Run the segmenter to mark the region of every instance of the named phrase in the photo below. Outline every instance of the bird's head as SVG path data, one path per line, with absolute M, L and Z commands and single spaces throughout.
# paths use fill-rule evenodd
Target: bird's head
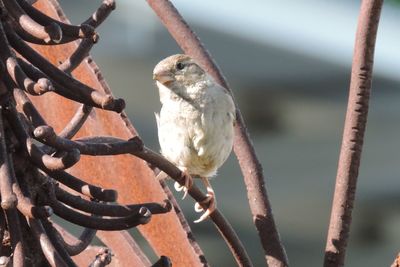
M 181 54 L 177 54 L 166 58 L 157 64 L 153 72 L 153 79 L 162 84 L 170 89 L 180 87 L 187 87 L 192 86 L 204 80 L 206 74 L 204 70 L 190 57 L 186 55 Z

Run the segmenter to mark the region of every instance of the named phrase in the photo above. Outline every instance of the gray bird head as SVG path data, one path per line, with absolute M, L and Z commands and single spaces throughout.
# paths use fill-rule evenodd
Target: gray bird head
M 166 58 L 157 64 L 153 72 L 153 79 L 170 88 L 177 87 L 186 86 L 192 86 L 199 82 L 203 80 L 206 73 L 193 59 L 186 55 L 181 54 L 177 54 Z

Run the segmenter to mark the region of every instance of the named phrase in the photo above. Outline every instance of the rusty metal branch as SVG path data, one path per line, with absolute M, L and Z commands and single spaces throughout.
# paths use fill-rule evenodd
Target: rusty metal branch
M 46 173 L 57 181 L 78 192 L 88 197 L 101 201 L 108 202 L 112 202 L 116 201 L 118 196 L 117 191 L 110 189 L 104 189 L 88 183 L 64 171 L 56 171 L 52 172 L 48 171 Z
M 74 256 L 79 254 L 82 252 L 89 246 L 93 239 L 96 235 L 97 230 L 95 229 L 85 228 L 79 237 L 80 238 L 77 238 L 71 234 L 62 227 L 56 223 L 52 222 L 52 226 L 53 226 L 56 232 L 55 233 L 56 236 L 63 245 L 68 253 L 69 255 Z
M 58 201 L 56 195 L 54 186 L 52 183 L 48 183 L 43 186 L 47 197 L 48 203 L 53 209 L 55 214 L 64 219 L 78 225 L 88 228 L 94 229 L 111 231 L 128 229 L 140 225 L 148 223 L 150 220 L 152 215 L 150 211 L 145 207 L 141 207 L 136 211 L 131 213 L 127 216 L 121 217 L 113 217 L 101 218 L 89 216 L 70 208 Z
M 226 220 L 217 208 L 210 216 L 210 220 L 211 219 L 229 247 L 239 266 L 253 266 L 249 257 L 245 249 L 237 235 L 227 220 Z M 168 175 L 173 179 L 182 185 L 184 185 L 185 177 L 184 173 L 173 164 L 160 155 L 156 153 L 145 147 L 142 151 L 138 151 L 132 154 L 144 160 L 152 165 L 157 167 Z M 195 184 L 188 191 L 188 193 L 196 202 L 201 203 L 208 198 L 199 190 L 199 189 Z M 203 208 L 206 209 L 205 205 Z
M 10 0 L 8 1 L 3 1 L 3 2 L 14 22 L 17 27 L 16 28 L 22 36 L 26 36 L 30 39 L 37 39 L 42 41 L 45 43 L 53 42 L 51 43 L 59 43 L 62 38 L 62 31 L 58 24 L 54 23 L 50 23 L 45 26 L 40 25 L 24 12 L 24 11 L 15 0 Z
M 20 6 L 26 13 L 28 15 L 35 21 L 42 25 L 48 25 L 54 23 L 58 25 L 61 29 L 63 33 L 63 37 L 60 43 L 70 42 L 79 38 L 92 38 L 95 34 L 94 27 L 87 24 L 73 25 L 61 22 L 50 17 L 38 10 L 26 1 L 24 0 L 16 0 Z
M 143 143 L 139 137 L 137 136 L 127 141 L 118 138 L 106 137 L 97 136 L 96 139 L 86 139 L 82 139 L 74 141 L 68 139 L 62 138 L 56 135 L 52 127 L 48 126 L 40 126 L 35 129 L 33 133 L 36 139 L 45 144 L 53 147 L 58 149 L 67 151 L 75 149 L 79 150 L 81 154 L 92 155 L 108 155 L 131 154 L 139 150 L 143 150 Z M 97 140 L 97 142 L 90 142 L 90 140 Z
M 90 114 L 91 110 L 92 112 L 92 107 L 85 105 L 81 105 L 78 109 L 75 114 L 71 119 L 70 121 L 59 134 L 59 137 L 69 139 L 73 138 L 83 125 L 86 120 Z
M 30 79 L 19 65 L 15 57 L 15 54 L 10 50 L 8 41 L 7 40 L 6 35 L 2 26 L 0 22 L 0 47 L 3 47 L 0 51 L 0 57 L 3 63 L 5 62 L 8 74 L 15 83 L 22 89 L 34 95 L 40 95 L 49 91 L 53 90 L 53 86 L 49 79 L 45 78 L 40 78 L 36 82 Z
M 8 40 L 13 47 L 30 62 L 46 74 L 51 80 L 65 88 L 70 90 L 70 94 L 76 94 L 85 99 L 93 101 L 98 106 L 104 109 L 114 111 L 119 113 L 124 109 L 125 103 L 123 99 L 115 99 L 109 94 L 104 94 L 88 86 L 69 76 L 50 63 L 22 40 L 10 29 L 6 30 Z M 57 87 L 54 83 L 54 87 L 57 88 Z
M 37 110 L 23 90 L 22 90 L 18 88 L 14 88 L 13 91 L 13 95 L 16 102 L 17 106 L 20 106 L 22 111 L 25 115 L 25 116 L 34 127 L 36 127 L 42 125 L 47 125 L 47 124 L 44 119 Z
M 253 220 L 258 232 L 264 250 L 267 263 L 271 266 L 287 266 L 288 262 L 284 248 L 281 242 L 273 216 L 271 207 L 266 190 L 265 180 L 263 174 L 262 167 L 257 157 L 239 109 L 237 107 L 236 115 L 234 151 L 238 159 L 246 185 L 250 207 L 253 215 Z M 223 75 L 209 53 L 201 43 L 198 37 L 189 26 L 170 1 L 166 0 L 146 0 L 173 37 L 185 53 L 197 60 L 205 69 L 219 83 L 229 91 L 231 91 Z
M 35 237 L 39 242 L 42 249 L 43 253 L 49 264 L 53 267 L 68 267 L 67 263 L 64 260 L 56 249 L 46 233 L 46 232 L 42 224 L 39 220 L 33 219 L 28 219 L 28 222 L 31 229 Z
M 354 49 L 349 96 L 341 149 L 339 159 L 334 196 L 325 252 L 324 266 L 343 266 L 344 262 L 351 221 L 352 210 L 354 203 L 358 173 L 363 143 L 364 134 L 366 126 L 370 93 L 371 87 L 374 53 L 376 37 L 383 0 L 362 0 Z
M 52 209 L 48 206 L 42 206 L 34 205 L 31 196 L 30 197 L 27 187 L 22 190 L 15 176 L 15 171 L 11 163 L 11 175 L 13 182 L 12 189 L 18 200 L 17 204 L 17 208 L 25 217 L 30 218 L 36 218 L 41 219 L 46 218 L 52 215 L 53 213 Z M 9 162 L 13 162 L 10 154 L 9 156 Z M 24 180 L 28 177 L 23 177 Z
M 10 103 L 7 108 L 6 116 L 9 124 L 12 125 L 15 134 L 19 141 L 22 145 L 28 156 L 31 161 L 42 170 L 53 171 L 63 170 L 72 166 L 79 161 L 80 156 L 79 151 L 75 149 L 66 152 L 63 156 L 59 157 L 53 157 L 46 154 L 35 144 L 33 138 L 30 137 L 29 133 L 25 127 L 17 111 L 14 106 Z
M 77 266 L 73 261 L 70 255 L 67 251 L 65 247 L 63 246 L 64 244 L 65 243 L 61 242 L 57 235 L 58 233 L 53 227 L 51 222 L 46 219 L 40 221 L 48 237 L 59 254 L 60 256 L 65 262 L 69 267 L 77 267 Z
M 98 40 L 98 36 L 96 34 L 94 37 L 81 39 L 82 40 L 76 49 L 70 56 L 68 59 L 67 59 L 61 64 L 57 67 L 62 71 L 63 71 L 67 73 L 71 73 L 89 54 L 89 52 L 93 46 Z
M 14 208 L 10 208 L 12 209 L 4 210 L 6 219 L 11 240 L 11 245 L 13 249 L 13 266 L 18 267 L 22 267 L 26 266 L 25 259 L 24 243 L 22 239 L 21 226 L 21 225 L 17 210 Z
M 116 5 L 115 0 L 103 0 L 103 1 L 100 7 L 95 11 L 91 17 L 86 20 L 83 24 L 87 24 L 93 26 L 91 27 L 97 28 L 110 14 L 116 7 Z
M 86 97 L 78 94 L 75 94 L 72 90 L 67 88 L 52 80 L 53 88 L 52 87 L 53 91 L 54 92 L 58 94 L 71 100 L 72 100 L 91 106 L 101 108 L 103 108 L 100 104 L 96 102 L 91 98 Z M 17 60 L 19 64 L 27 75 L 29 77 L 33 80 L 47 79 L 51 79 L 49 77 L 40 70 L 31 64 L 19 58 L 17 58 Z
M 6 138 L 4 130 L 3 118 L 3 109 L 0 105 L 0 187 L 1 203 L 1 207 L 6 210 L 17 207 L 17 197 L 12 190 L 13 185 L 15 181 L 13 181 L 12 176 L 13 175 L 10 164 L 8 160 L 8 154 L 6 144 Z
M 84 212 L 87 212 L 94 215 L 107 216 L 120 217 L 129 216 L 133 214 L 137 214 L 142 207 L 146 208 L 153 214 L 159 214 L 166 213 L 170 211 L 172 207 L 171 203 L 169 201 L 165 201 L 164 204 L 156 203 L 150 203 L 136 204 L 126 205 L 108 204 L 95 202 L 86 200 L 77 195 L 73 195 L 59 187 L 55 187 L 55 193 L 58 200 L 73 208 L 77 209 Z

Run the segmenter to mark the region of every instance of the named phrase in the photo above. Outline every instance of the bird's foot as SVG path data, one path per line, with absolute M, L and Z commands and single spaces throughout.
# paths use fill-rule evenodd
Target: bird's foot
M 187 197 L 188 190 L 192 187 L 193 183 L 193 179 L 187 172 L 183 171 L 182 173 L 182 177 L 184 180 L 184 185 L 179 184 L 181 183 L 175 182 L 174 185 L 175 190 L 179 192 L 183 190 L 184 193 L 182 199 L 185 199 L 186 195 Z
M 194 207 L 196 212 L 203 212 L 204 210 L 203 206 L 207 207 L 206 211 L 202 214 L 200 218 L 194 221 L 194 223 L 199 223 L 203 221 L 209 217 L 216 209 L 216 200 L 214 192 L 212 189 L 210 191 L 208 187 L 207 189 L 208 193 L 206 194 L 207 198 L 202 201 L 199 203 L 195 203 L 195 207 Z

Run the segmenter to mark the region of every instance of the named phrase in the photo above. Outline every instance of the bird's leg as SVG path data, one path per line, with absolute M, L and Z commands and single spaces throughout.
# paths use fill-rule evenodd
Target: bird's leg
M 182 170 L 182 177 L 184 180 L 184 185 L 179 184 L 181 183 L 175 182 L 174 185 L 175 190 L 179 192 L 183 190 L 184 192 L 182 199 L 183 199 L 187 196 L 188 190 L 192 187 L 193 183 L 193 179 L 192 178 L 190 174 L 189 176 L 189 173 L 184 170 L 183 172 Z
M 197 212 L 201 212 L 205 209 L 201 206 L 206 206 L 207 208 L 203 215 L 193 223 L 198 223 L 203 221 L 209 217 L 209 215 L 213 213 L 216 209 L 216 200 L 214 191 L 210 183 L 206 177 L 201 177 L 202 181 L 206 187 L 207 191 L 207 195 L 206 193 L 207 198 L 200 202 L 195 204 L 195 211 Z

